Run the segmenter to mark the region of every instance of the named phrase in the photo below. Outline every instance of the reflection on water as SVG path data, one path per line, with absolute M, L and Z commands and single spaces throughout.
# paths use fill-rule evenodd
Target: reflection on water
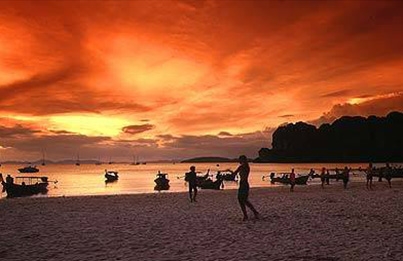
M 159 193 L 154 191 L 154 182 L 155 176 L 158 170 L 169 174 L 170 184 L 170 192 L 180 192 L 187 191 L 186 183 L 183 179 L 184 173 L 188 171 L 190 165 L 195 165 L 197 171 L 201 171 L 203 175 L 208 169 L 212 169 L 210 173 L 215 174 L 217 170 L 235 169 L 238 165 L 237 163 L 220 163 L 218 168 L 216 163 L 200 163 L 190 164 L 179 163 L 175 164 L 167 163 L 150 163 L 146 165 L 110 164 L 103 165 L 83 164 L 79 166 L 71 165 L 65 165 L 49 164 L 45 166 L 39 166 L 40 172 L 35 174 L 35 176 L 48 176 L 50 180 L 58 180 L 57 186 L 50 182 L 48 196 L 67 196 L 90 195 L 130 194 L 137 193 Z M 328 168 L 342 168 L 346 164 L 251 164 L 251 168 L 250 181 L 251 187 L 268 187 L 272 186 L 268 178 L 262 181 L 262 176 L 267 176 L 272 172 L 289 172 L 291 168 L 295 168 L 297 174 L 307 174 L 310 168 L 315 168 L 318 174 L 320 168 L 324 166 Z M 14 177 L 28 175 L 32 176 L 32 174 L 21 174 L 16 170 L 22 166 L 3 164 L 0 168 L 0 172 L 4 174 L 10 174 Z M 119 171 L 119 180 L 115 182 L 105 183 L 105 167 L 109 170 L 114 170 Z M 237 188 L 237 183 L 233 182 L 225 182 L 225 189 Z M 347 164 L 351 168 L 366 167 L 366 164 Z M 363 175 L 352 176 L 352 180 L 364 179 Z M 317 180 L 310 181 L 310 184 L 317 184 L 321 181 Z M 5 198 L 5 192 L 1 196 Z

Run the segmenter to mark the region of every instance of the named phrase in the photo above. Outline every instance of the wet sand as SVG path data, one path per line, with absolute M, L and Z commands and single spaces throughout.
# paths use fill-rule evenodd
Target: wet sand
M 403 182 L 393 180 L 393 189 L 387 188 L 386 182 L 376 183 L 373 191 L 368 191 L 363 183 L 352 183 L 348 190 L 343 190 L 341 181 L 328 186 L 323 190 L 318 186 L 297 186 L 294 193 L 290 193 L 288 187 L 268 188 L 256 188 L 251 190 L 250 200 L 262 214 L 262 219 L 258 220 L 250 219 L 244 223 L 236 198 L 236 190 L 212 191 L 200 191 L 197 203 L 189 203 L 186 193 L 171 193 L 132 195 L 84 197 L 0 199 L 0 260 L 195 260 L 403 260 Z

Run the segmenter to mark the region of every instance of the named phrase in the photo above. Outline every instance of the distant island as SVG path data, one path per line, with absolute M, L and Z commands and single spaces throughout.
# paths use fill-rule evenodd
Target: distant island
M 194 158 L 188 159 L 181 161 L 181 163 L 201 163 L 218 162 L 237 162 L 237 159 L 231 159 L 223 157 L 198 157 Z
M 293 123 L 278 127 L 272 137 L 272 148 L 263 148 L 259 150 L 259 156 L 254 162 L 362 162 L 403 162 L 403 114 L 399 112 L 391 112 L 385 117 L 368 116 L 368 118 L 362 117 L 353 117 L 345 116 L 338 119 L 331 124 L 323 124 L 318 128 L 312 125 L 302 122 Z

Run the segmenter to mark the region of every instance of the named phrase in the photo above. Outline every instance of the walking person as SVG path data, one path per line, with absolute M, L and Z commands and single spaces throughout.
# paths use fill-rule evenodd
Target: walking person
M 234 175 L 239 174 L 240 178 L 238 194 L 238 199 L 241 209 L 243 213 L 243 219 L 244 221 L 248 220 L 248 216 L 246 208 L 246 205 L 254 214 L 255 218 L 259 218 L 260 216 L 258 212 L 251 203 L 248 199 L 250 186 L 249 187 L 248 179 L 250 171 L 250 167 L 248 163 L 247 157 L 244 155 L 240 155 L 239 160 L 240 166 L 235 170 Z
M 197 191 L 197 177 L 196 170 L 195 166 L 191 166 L 190 169 L 190 171 L 185 174 L 185 181 L 187 181 L 189 186 L 189 194 L 190 202 L 198 202 L 196 201 Z
M 290 192 L 294 192 L 295 180 L 295 173 L 293 168 L 290 175 L 290 183 L 291 187 L 290 188 Z

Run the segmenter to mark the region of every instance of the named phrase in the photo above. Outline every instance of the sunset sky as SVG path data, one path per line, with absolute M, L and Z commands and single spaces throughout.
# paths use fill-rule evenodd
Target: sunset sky
M 42 157 L 42 150 L 50 160 L 74 159 L 79 152 L 80 158 L 128 161 L 136 154 L 142 160 L 180 159 L 198 156 L 216 156 L 235 157 L 241 153 L 255 158 L 260 147 L 271 147 L 271 134 L 278 125 L 286 122 L 307 121 L 317 124 L 329 122 L 343 115 L 384 115 L 393 110 L 403 111 L 403 1 L 198 1 L 158 1 L 0 1 L 0 161 L 13 160 L 35 160 Z

